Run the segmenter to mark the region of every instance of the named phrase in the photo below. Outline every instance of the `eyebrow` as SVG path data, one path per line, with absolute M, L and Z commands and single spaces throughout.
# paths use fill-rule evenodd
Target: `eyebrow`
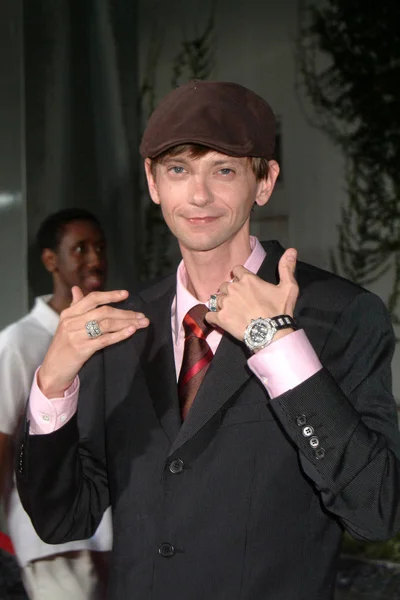
M 242 165 L 243 164 L 239 159 L 238 157 L 230 157 L 226 159 L 221 159 L 213 162 L 213 166 L 218 166 L 226 164 L 232 164 L 230 163 L 238 164 Z
M 84 239 L 74 241 L 71 245 L 74 246 L 86 243 L 89 241 L 87 238 L 82 238 Z M 102 243 L 106 241 L 104 236 L 103 236 L 94 240 L 93 243 Z
M 220 159 L 216 160 L 211 163 L 212 167 L 235 163 L 236 164 L 241 165 L 243 164 L 239 157 L 228 157 L 225 159 Z M 184 164 L 188 164 L 191 159 L 183 155 L 178 155 L 178 156 L 166 158 L 163 162 L 164 166 L 165 165 L 171 164 L 179 162 Z
M 162 164 L 167 164 L 179 162 L 187 163 L 188 161 L 188 159 L 183 156 L 177 155 L 179 156 L 169 157 L 168 157 L 163 160 L 162 159 Z

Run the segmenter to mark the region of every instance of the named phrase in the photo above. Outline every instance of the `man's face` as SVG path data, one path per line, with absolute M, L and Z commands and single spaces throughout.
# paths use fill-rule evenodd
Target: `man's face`
M 75 220 L 64 226 L 62 237 L 58 248 L 54 253 L 54 267 L 52 271 L 57 285 L 65 289 L 65 293 L 70 293 L 72 286 L 79 286 L 85 295 L 91 292 L 104 289 L 107 273 L 106 242 L 102 230 L 93 222 L 89 220 Z
M 194 160 L 187 152 L 173 157 L 167 157 L 161 163 L 156 165 L 153 176 L 151 169 L 151 159 L 146 159 L 145 165 L 151 197 L 155 203 L 160 204 L 164 218 L 169 228 L 179 241 L 181 248 L 193 251 L 208 251 L 241 237 L 248 236 L 250 211 L 255 201 L 261 205 L 267 202 L 273 187 L 268 179 L 257 182 L 248 159 L 228 156 L 214 151 L 210 152 Z

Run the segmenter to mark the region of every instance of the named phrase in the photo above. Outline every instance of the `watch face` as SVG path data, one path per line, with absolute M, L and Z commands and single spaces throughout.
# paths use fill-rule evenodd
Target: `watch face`
M 270 343 L 276 331 L 275 327 L 271 323 L 268 319 L 259 318 L 253 321 L 246 332 L 245 339 L 246 344 L 251 348 L 260 348 L 264 347 Z
M 259 322 L 255 322 L 250 332 L 250 340 L 256 345 L 264 342 L 271 328 L 266 323 L 262 321 L 257 321 Z

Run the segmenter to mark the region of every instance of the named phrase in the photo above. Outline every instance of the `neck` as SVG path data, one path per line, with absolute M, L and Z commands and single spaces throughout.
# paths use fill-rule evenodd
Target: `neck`
M 50 300 L 48 304 L 51 308 L 59 314 L 64 310 L 68 308 L 71 304 L 72 296 L 67 297 L 66 295 L 55 292 Z
M 235 244 L 235 247 L 228 243 L 209 251 L 191 251 L 181 247 L 181 251 L 188 277 L 187 290 L 201 302 L 207 302 L 211 294 L 215 294 L 219 289 L 221 284 L 225 281 L 230 281 L 232 278 L 231 270 L 238 265 L 243 265 L 251 254 L 250 240 L 248 239 L 240 245 Z

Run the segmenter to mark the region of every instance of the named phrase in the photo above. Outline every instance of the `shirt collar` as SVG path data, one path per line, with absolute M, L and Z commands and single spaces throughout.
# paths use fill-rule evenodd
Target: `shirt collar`
M 178 267 L 177 273 L 176 295 L 171 309 L 172 313 L 172 322 L 174 326 L 174 335 L 175 343 L 178 343 L 183 320 L 187 312 L 194 306 L 199 303 L 198 299 L 193 296 L 187 289 L 187 284 L 188 278 L 186 268 L 182 259 Z M 257 273 L 267 254 L 261 244 L 255 236 L 250 236 L 250 243 L 251 253 L 243 266 L 254 274 Z
M 59 321 L 59 317 L 58 313 L 51 308 L 48 303 L 53 295 L 50 294 L 36 297 L 34 306 L 31 311 L 31 316 L 35 318 L 40 324 L 42 326 L 53 336 L 57 328 Z

